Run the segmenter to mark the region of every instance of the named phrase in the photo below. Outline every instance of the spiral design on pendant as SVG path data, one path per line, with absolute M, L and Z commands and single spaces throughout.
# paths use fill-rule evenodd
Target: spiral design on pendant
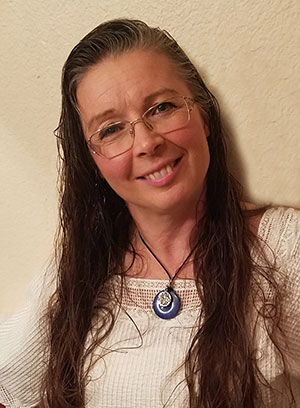
M 181 302 L 179 297 L 175 291 L 171 288 L 167 288 L 157 293 L 153 301 L 153 309 L 155 313 L 159 318 L 166 319 L 171 319 L 175 317 L 179 312 L 181 306 Z

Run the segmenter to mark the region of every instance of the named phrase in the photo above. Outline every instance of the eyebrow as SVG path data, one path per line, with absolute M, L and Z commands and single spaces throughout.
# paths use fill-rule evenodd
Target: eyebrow
M 146 97 L 145 97 L 144 101 L 144 105 L 146 105 L 154 101 L 155 98 L 162 95 L 167 94 L 178 95 L 178 92 L 173 89 L 169 88 L 164 88 L 152 93 Z
M 178 92 L 173 89 L 169 88 L 163 88 L 146 96 L 143 101 L 144 107 L 147 105 L 152 103 L 157 97 L 165 94 L 178 95 Z M 95 123 L 98 123 L 106 117 L 117 112 L 116 111 L 115 109 L 109 109 L 102 112 L 93 116 L 88 123 L 87 129 L 90 131 Z
M 116 112 L 116 110 L 114 109 L 109 109 L 101 113 L 97 114 L 91 118 L 91 119 L 88 123 L 87 129 L 90 131 L 95 123 L 98 123 L 106 117 Z

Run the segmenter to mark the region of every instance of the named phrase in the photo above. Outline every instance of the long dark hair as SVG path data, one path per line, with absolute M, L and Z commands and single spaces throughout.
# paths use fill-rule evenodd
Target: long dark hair
M 186 356 L 185 367 L 191 407 L 216 408 L 253 408 L 260 399 L 260 383 L 267 383 L 260 372 L 255 356 L 254 331 L 248 320 L 254 317 L 254 311 L 268 321 L 268 332 L 272 341 L 276 344 L 276 329 L 279 325 L 280 311 L 280 300 L 277 284 L 272 276 L 274 269 L 270 266 L 263 268 L 255 264 L 251 255 L 251 249 L 259 247 L 260 243 L 249 227 L 249 218 L 254 214 L 241 208 L 242 193 L 240 186 L 228 170 L 225 137 L 221 123 L 218 103 L 206 86 L 192 63 L 174 39 L 164 30 L 150 27 L 138 20 L 113 20 L 100 25 L 80 41 L 71 52 L 64 66 L 62 80 L 62 111 L 59 125 L 56 132 L 61 160 L 60 171 L 60 227 L 58 235 L 56 256 L 58 273 L 57 289 L 49 304 L 50 350 L 49 363 L 43 390 L 44 403 L 52 408 L 84 407 L 87 375 L 93 363 L 91 357 L 94 350 L 111 331 L 115 318 L 110 306 L 107 284 L 112 276 L 122 271 L 125 253 L 129 250 L 131 217 L 124 202 L 100 175 L 88 149 L 82 130 L 77 106 L 76 91 L 80 79 L 89 67 L 112 55 L 116 56 L 133 49 L 154 50 L 167 56 L 189 88 L 201 112 L 209 123 L 210 133 L 208 139 L 211 159 L 206 180 L 206 192 L 205 217 L 196 225 L 190 243 L 196 246 L 194 261 L 195 280 L 202 303 L 202 310 L 199 316 L 199 327 Z M 272 317 L 266 315 L 264 292 L 258 289 L 264 286 L 268 288 L 273 309 Z M 93 332 L 92 341 L 87 342 L 87 337 Z M 253 307 L 260 302 L 262 307 Z

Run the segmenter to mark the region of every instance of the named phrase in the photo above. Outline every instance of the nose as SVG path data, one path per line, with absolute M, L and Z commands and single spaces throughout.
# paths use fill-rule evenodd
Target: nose
M 133 148 L 134 154 L 141 156 L 144 155 L 151 155 L 155 153 L 159 148 L 159 147 L 165 143 L 165 140 L 162 135 L 154 131 L 150 124 L 146 123 L 143 119 L 138 119 L 132 123 L 132 130 L 134 134 L 134 141 Z

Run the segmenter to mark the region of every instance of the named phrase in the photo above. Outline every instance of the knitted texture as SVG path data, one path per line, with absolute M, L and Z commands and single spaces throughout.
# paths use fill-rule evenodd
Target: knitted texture
M 87 408 L 105 408 L 118 407 L 133 408 L 188 407 L 188 392 L 186 384 L 183 362 L 198 321 L 201 306 L 194 281 L 176 279 L 174 288 L 182 300 L 182 310 L 173 320 L 160 320 L 151 309 L 154 296 L 167 285 L 167 281 L 132 278 L 126 277 L 122 305 L 116 314 L 117 320 L 111 333 L 99 349 L 99 355 L 103 356 L 91 370 L 86 390 Z M 27 408 L 37 406 L 40 383 L 47 362 L 47 355 L 44 351 L 45 347 L 45 329 L 40 319 L 49 294 L 44 284 L 38 283 L 35 287 L 23 311 L 2 324 L 0 329 L 0 402 L 11 408 Z M 294 209 L 275 208 L 266 211 L 260 223 L 258 234 L 275 255 L 285 294 L 283 308 L 282 325 L 289 348 L 284 345 L 293 389 L 298 406 L 300 406 L 300 220 L 300 213 Z M 275 350 L 267 335 L 263 324 L 258 325 L 256 332 L 257 354 L 260 369 L 268 381 L 279 391 L 274 398 L 267 389 L 263 390 L 264 403 L 267 408 L 287 408 L 288 404 L 285 395 L 279 392 L 283 388 L 282 369 L 277 362 Z M 117 277 L 113 283 L 116 291 L 121 290 L 120 281 Z M 252 255 L 258 258 L 258 253 Z

